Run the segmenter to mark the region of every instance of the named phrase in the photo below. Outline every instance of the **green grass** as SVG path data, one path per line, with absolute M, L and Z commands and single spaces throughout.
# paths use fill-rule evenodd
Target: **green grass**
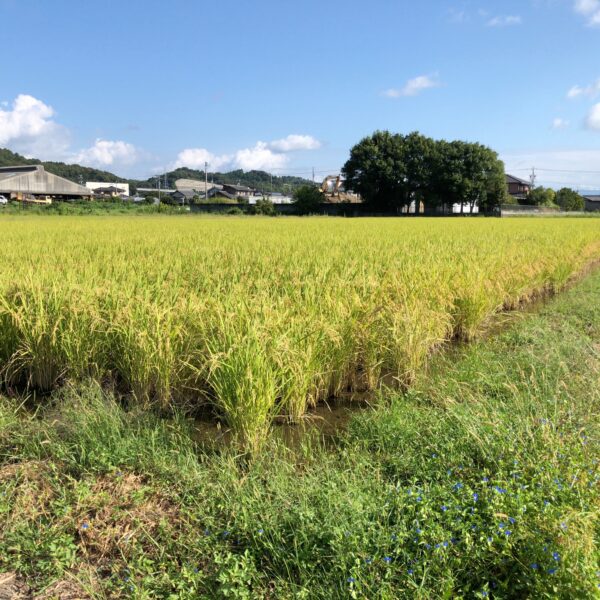
M 596 598 L 599 594 L 600 422 L 600 273 L 596 273 L 542 308 L 538 314 L 526 314 L 502 334 L 438 356 L 426 375 L 419 376 L 408 393 L 381 391 L 377 409 L 358 412 L 333 449 L 311 435 L 294 452 L 271 438 L 252 462 L 230 449 L 209 452 L 193 441 L 190 423 L 181 417 L 163 419 L 134 405 L 129 410 L 93 383 L 65 389 L 40 403 L 32 397 L 25 408 L 8 399 L 0 404 L 0 571 L 18 571 L 36 591 L 59 579 L 74 578 L 83 589 L 100 598 L 445 598 Z

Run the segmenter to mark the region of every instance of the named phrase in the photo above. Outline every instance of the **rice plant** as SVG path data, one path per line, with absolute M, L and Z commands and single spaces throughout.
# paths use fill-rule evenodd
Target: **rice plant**
M 208 405 L 249 446 L 257 449 L 276 415 L 296 422 L 315 403 L 351 391 L 373 390 L 385 382 L 406 385 L 426 366 L 429 356 L 441 344 L 455 337 L 475 338 L 495 313 L 564 286 L 569 279 L 600 257 L 600 219 L 509 220 L 417 219 L 239 219 L 231 217 L 154 217 L 8 217 L 0 219 L 0 377 L 3 384 L 47 391 L 68 381 L 109 381 L 135 402 L 167 410 Z

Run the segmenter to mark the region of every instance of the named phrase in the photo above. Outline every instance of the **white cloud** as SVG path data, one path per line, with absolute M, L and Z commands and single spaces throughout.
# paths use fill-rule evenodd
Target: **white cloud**
M 71 157 L 73 161 L 83 165 L 106 167 L 114 165 L 131 165 L 137 161 L 139 154 L 137 149 L 132 144 L 122 141 L 114 141 L 97 139 L 93 146 L 82 150 Z
M 383 95 L 389 98 L 394 98 L 415 96 L 427 89 L 438 87 L 441 85 L 435 76 L 422 75 L 412 79 L 411 79 L 400 89 L 389 89 L 383 92 Z
M 0 145 L 8 147 L 29 157 L 35 156 L 43 159 L 60 158 L 68 148 L 69 142 L 69 134 L 66 129 L 54 121 L 55 112 L 52 107 L 30 95 L 20 93 L 13 102 L 11 107 L 6 107 L 6 110 L 0 108 Z
M 600 0 L 575 0 L 574 5 L 574 10 L 579 14 L 583 15 L 587 20 L 587 24 L 591 26 L 600 26 Z
M 252 148 L 243 149 L 236 152 L 235 157 L 235 167 L 245 170 L 262 170 L 279 169 L 286 165 L 289 159 L 287 155 L 280 153 L 273 152 L 267 143 L 262 142 L 259 142 Z
M 211 171 L 218 171 L 223 167 L 231 165 L 232 157 L 228 155 L 224 155 L 218 156 L 203 148 L 191 148 L 183 150 L 179 153 L 175 162 L 171 168 L 185 167 L 202 170 L 205 168 L 205 163 L 208 163 Z
M 600 79 L 589 85 L 584 87 L 577 85 L 571 87 L 567 93 L 567 98 L 574 99 L 583 96 L 595 97 L 600 95 Z
M 189 148 L 180 152 L 171 168 L 185 167 L 203 170 L 206 161 L 211 171 L 234 169 L 253 170 L 265 170 L 280 169 L 289 163 L 289 152 L 305 150 L 314 150 L 321 147 L 321 143 L 315 138 L 309 135 L 291 134 L 284 138 L 268 142 L 259 141 L 252 147 L 238 150 L 231 154 L 216 155 L 204 148 Z
M 278 152 L 288 152 L 302 150 L 315 150 L 321 148 L 321 142 L 310 135 L 302 135 L 292 134 L 282 139 L 273 141 L 268 144 L 269 148 Z
M 505 154 L 500 157 L 505 162 L 506 172 L 522 178 L 527 179 L 533 166 L 535 166 L 537 175 L 537 184 L 556 188 L 565 186 L 583 190 L 600 190 L 600 175 L 598 167 L 600 163 L 600 150 L 575 150 L 548 151 L 542 150 L 516 154 Z
M 569 121 L 562 118 L 554 118 L 552 124 L 552 128 L 557 130 L 562 129 L 568 128 L 570 123 L 569 122 Z
M 492 27 L 502 27 L 518 25 L 522 24 L 522 20 L 521 16 L 515 15 L 507 15 L 505 16 L 496 16 L 487 21 L 487 26 Z
M 600 103 L 596 103 L 591 109 L 586 119 L 586 128 L 593 130 L 600 131 Z

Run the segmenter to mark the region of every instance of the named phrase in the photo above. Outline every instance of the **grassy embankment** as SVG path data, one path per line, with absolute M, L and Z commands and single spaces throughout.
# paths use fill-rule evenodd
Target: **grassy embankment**
M 209 455 L 194 445 L 185 420 L 161 420 L 135 408 L 129 412 L 93 386 L 60 392 L 33 417 L 6 400 L 0 407 L 0 571 L 17 571 L 36 591 L 56 580 L 72 580 L 98 597 L 173 598 L 538 598 L 596 598 L 600 592 L 598 557 L 600 418 L 600 274 L 596 273 L 534 314 L 529 314 L 501 335 L 437 358 L 429 376 L 418 378 L 411 392 L 384 394 L 377 409 L 357 414 L 336 448 L 328 450 L 309 437 L 297 455 L 271 440 L 254 462 L 242 465 L 232 450 Z

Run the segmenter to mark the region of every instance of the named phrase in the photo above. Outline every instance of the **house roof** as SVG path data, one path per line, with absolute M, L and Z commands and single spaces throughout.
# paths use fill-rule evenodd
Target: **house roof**
M 599 202 L 600 204 L 600 195 L 583 195 L 584 199 L 590 202 Z
M 253 191 L 252 188 L 246 186 L 230 184 L 224 184 L 224 186 L 223 187 L 232 189 L 236 191 L 243 192 L 249 192 Z
M 506 173 L 505 178 L 506 176 L 506 182 L 509 183 L 517 183 L 523 185 L 525 185 L 531 187 L 531 182 L 519 178 Z
M 70 196 L 90 196 L 92 191 L 67 179 L 45 171 L 43 165 L 20 165 L 22 166 L 4 167 L 0 167 L 0 193 L 21 193 L 47 195 Z
M 189 179 L 179 179 L 175 181 L 175 188 L 182 191 L 187 189 L 196 191 L 204 193 L 206 187 L 209 190 L 215 187 L 219 189 L 223 186 L 209 182 L 206 182 L 201 180 Z

